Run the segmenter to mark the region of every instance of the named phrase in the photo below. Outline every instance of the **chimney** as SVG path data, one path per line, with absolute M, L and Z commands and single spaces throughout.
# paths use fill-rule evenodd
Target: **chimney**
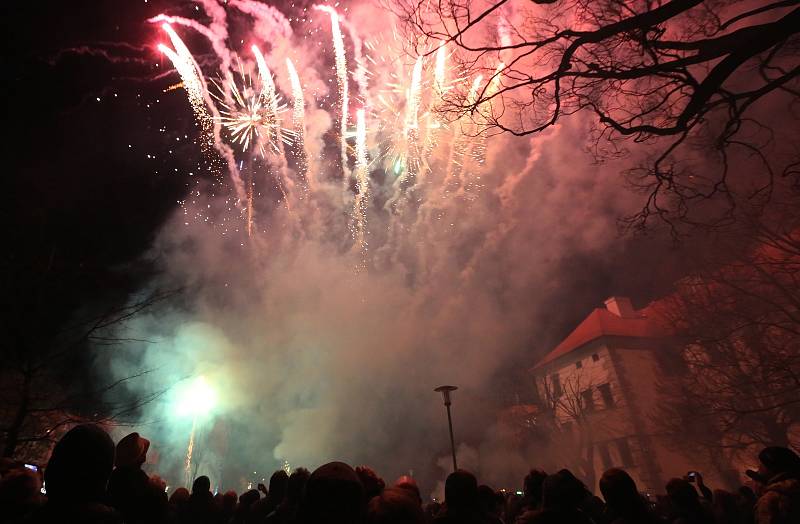
M 622 318 L 636 318 L 637 316 L 630 299 L 626 297 L 622 297 L 612 296 L 605 301 L 606 309 L 612 313 Z

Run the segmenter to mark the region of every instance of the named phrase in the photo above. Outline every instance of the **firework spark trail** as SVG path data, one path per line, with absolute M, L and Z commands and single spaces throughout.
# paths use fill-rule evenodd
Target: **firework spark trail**
M 502 61 L 508 60 L 511 56 L 512 51 L 509 48 L 513 45 L 511 35 L 511 26 L 506 16 L 501 15 L 498 22 L 497 31 L 499 42 L 501 47 L 506 48 L 500 52 Z
M 435 58 L 434 81 L 434 100 L 437 101 L 443 96 L 445 90 L 446 80 L 446 47 L 443 45 L 437 50 Z
M 353 74 L 353 78 L 358 86 L 358 91 L 361 104 L 369 104 L 368 81 L 368 72 L 363 57 L 363 42 L 357 31 L 356 26 L 344 18 L 339 21 L 347 28 L 350 39 L 353 43 L 353 53 L 356 64 L 356 69 Z
M 308 192 L 309 188 L 308 186 L 309 182 L 307 152 L 305 148 L 305 100 L 301 82 L 295 67 L 291 59 L 287 57 L 286 64 L 292 92 L 293 102 L 293 120 L 294 144 L 292 148 L 297 160 L 297 169 L 301 182 L 301 188 L 304 193 Z
M 197 417 L 195 416 L 193 420 L 191 433 L 187 449 L 185 465 L 185 477 L 186 481 L 185 485 L 190 486 L 193 482 L 191 469 L 192 463 L 192 458 L 195 439 L 195 435 L 197 423 Z
M 418 116 L 420 99 L 421 93 L 420 93 L 423 59 L 420 55 L 416 60 L 412 73 L 411 83 L 409 88 L 408 101 L 408 108 L 406 116 L 406 128 L 411 129 L 418 128 Z
M 275 122 L 279 122 L 279 103 L 273 78 L 262 53 L 257 45 L 253 44 L 251 49 L 255 57 L 259 74 L 261 81 L 262 97 L 267 100 L 271 115 Z M 275 126 L 273 138 L 276 146 L 280 148 L 283 140 L 280 126 Z
M 384 208 L 391 212 L 392 218 L 389 229 L 389 246 L 390 260 L 395 263 L 399 260 L 402 246 L 398 239 L 402 231 L 407 230 L 407 226 L 403 221 L 405 212 L 409 202 L 409 190 L 414 190 L 419 183 L 420 168 L 423 161 L 419 145 L 419 111 L 423 56 L 418 56 L 415 62 L 406 96 L 406 113 L 404 119 L 402 142 L 403 159 L 405 164 L 393 184 L 394 194 L 386 201 Z
M 300 79 L 296 69 L 291 59 L 287 57 L 286 60 L 287 69 L 292 89 L 293 103 L 293 126 L 296 134 L 300 136 L 302 143 L 302 137 L 304 133 L 305 106 L 304 95 Z
M 331 26 L 335 60 L 335 66 L 339 88 L 340 98 L 340 124 L 341 158 L 343 177 L 345 187 L 349 186 L 349 175 L 347 167 L 347 132 L 349 95 L 347 66 L 344 42 L 340 26 L 338 13 L 331 6 L 316 5 L 312 8 L 325 12 L 329 14 L 331 19 Z
M 492 101 L 490 100 L 481 103 L 475 108 L 473 122 L 473 130 L 476 134 L 470 142 L 470 147 L 465 160 L 469 165 L 462 165 L 462 180 L 465 168 L 469 167 L 476 171 L 479 170 L 485 161 L 486 155 L 486 134 L 481 131 L 490 120 L 492 113 Z M 481 97 L 482 100 L 490 99 L 495 95 L 498 90 L 500 83 L 502 70 L 505 68 L 505 63 L 499 62 Z M 479 187 L 482 183 L 480 181 L 480 174 L 475 174 L 476 180 L 475 185 Z M 463 193 L 468 189 L 465 182 L 459 189 L 459 193 Z M 473 103 L 478 98 L 473 98 Z
M 446 89 L 447 76 L 446 65 L 446 47 L 442 46 L 436 51 L 432 96 L 430 96 L 428 107 L 428 134 L 426 142 L 426 149 L 428 154 L 432 153 L 438 145 L 441 132 L 446 127 L 446 123 L 444 119 L 437 111 L 443 100 Z
M 463 185 L 462 172 L 466 159 L 467 151 L 469 147 L 470 137 L 464 131 L 464 127 L 469 125 L 462 117 L 453 128 L 453 135 L 447 167 L 447 171 L 443 185 L 443 189 L 445 193 L 449 193 L 452 186 L 458 188 Z M 467 105 L 473 104 L 477 97 L 479 88 L 483 80 L 482 75 L 479 75 L 474 79 L 466 98 Z
M 421 83 L 423 60 L 422 56 L 418 56 L 416 60 L 412 73 L 411 81 L 408 92 L 407 110 L 404 131 L 408 145 L 406 152 L 406 170 L 400 178 L 401 182 L 408 178 L 415 184 L 418 182 L 418 178 L 422 173 L 420 168 L 421 164 L 419 141 L 420 137 L 419 122 L 419 108 L 421 97 Z
M 290 175 L 284 152 L 284 143 L 290 142 L 294 137 L 286 136 L 279 124 L 280 120 L 280 104 L 272 74 L 268 67 L 265 59 L 258 46 L 254 44 L 250 47 L 255 57 L 261 83 L 262 95 L 268 102 L 271 118 L 276 125 L 272 128 L 270 139 L 273 149 L 269 161 L 277 163 L 277 170 L 281 176 L 277 178 L 278 188 L 283 196 L 287 210 L 291 213 L 291 204 L 288 199 L 286 188 L 290 188 L 294 185 Z
M 428 124 L 426 146 L 426 154 L 432 154 L 439 145 L 439 137 L 446 125 L 443 117 L 436 112 L 437 107 L 442 101 L 446 90 L 447 76 L 446 62 L 447 56 L 444 44 L 437 51 L 435 57 L 435 65 L 433 73 L 432 95 L 429 100 L 427 120 Z M 449 181 L 445 175 L 444 179 L 440 180 L 437 188 L 434 188 L 430 196 L 420 205 L 416 221 L 413 227 L 413 235 L 418 235 L 424 224 L 428 223 L 433 212 L 438 209 L 446 198 Z M 449 156 L 448 164 L 452 163 L 452 146 Z
M 407 193 L 408 185 L 413 185 L 417 183 L 417 175 L 421 161 L 419 147 L 418 109 L 419 105 L 422 68 L 422 55 L 416 59 L 408 87 L 405 91 L 406 97 L 406 111 L 402 118 L 403 131 L 393 147 L 390 157 L 392 163 L 391 168 L 396 176 L 392 186 L 393 191 L 391 196 L 384 205 L 385 209 L 397 215 L 402 213 L 408 197 Z
M 181 78 L 183 87 L 187 93 L 192 108 L 196 117 L 201 124 L 209 119 L 209 116 L 205 106 L 201 84 L 197 76 L 197 72 L 192 63 L 189 63 L 178 53 L 163 44 L 159 44 L 158 49 L 170 59 Z M 165 30 L 169 28 L 165 23 Z
M 252 170 L 249 170 L 247 178 L 247 196 L 246 219 L 246 228 L 248 237 L 252 237 L 254 212 L 254 197 L 253 193 L 254 185 Z
M 267 153 L 282 153 L 278 140 L 280 136 L 276 95 L 274 86 L 270 89 L 270 83 L 261 78 L 259 91 L 255 89 L 251 76 L 245 72 L 243 64 L 239 61 L 239 74 L 242 83 L 241 88 L 237 83 L 232 72 L 228 71 L 228 80 L 221 85 L 215 82 L 220 95 L 213 95 L 219 104 L 219 121 L 229 132 L 233 143 L 239 145 L 243 153 L 248 157 L 245 181 L 246 187 L 246 220 L 248 237 L 252 235 L 254 208 L 253 196 L 254 176 L 252 165 L 251 146 L 259 152 L 264 160 L 268 160 Z M 285 197 L 283 187 L 279 179 L 279 188 Z M 243 163 L 240 161 L 239 172 L 241 177 Z M 267 168 L 269 173 L 269 162 Z
M 217 38 L 213 31 L 196 20 L 182 17 L 169 16 L 164 14 L 160 14 L 147 20 L 151 23 L 161 23 L 179 25 L 191 28 L 204 36 L 213 43 Z
M 357 112 L 356 139 L 356 160 L 355 169 L 357 185 L 357 191 L 354 203 L 353 214 L 355 218 L 355 239 L 362 252 L 363 257 L 367 248 L 366 232 L 367 209 L 369 190 L 369 173 L 368 168 L 369 164 L 367 155 L 366 138 L 367 131 L 366 126 L 365 110 L 360 108 Z
M 222 126 L 219 120 L 221 116 L 218 111 L 210 94 L 200 68 L 193 56 L 180 38 L 169 24 L 171 22 L 193 28 L 208 38 L 212 43 L 213 47 L 223 62 L 230 61 L 230 53 L 223 46 L 218 44 L 220 38 L 209 29 L 196 21 L 180 17 L 169 17 L 162 14 L 148 20 L 152 23 L 163 22 L 162 27 L 168 34 L 176 49 L 178 56 L 182 56 L 194 66 L 202 87 L 202 93 L 206 108 L 211 111 L 212 130 L 211 137 L 213 146 L 225 161 L 237 196 L 240 202 L 246 198 L 246 191 L 238 169 L 233 151 L 222 139 L 221 132 Z M 203 140 L 208 138 L 208 133 L 204 134 Z

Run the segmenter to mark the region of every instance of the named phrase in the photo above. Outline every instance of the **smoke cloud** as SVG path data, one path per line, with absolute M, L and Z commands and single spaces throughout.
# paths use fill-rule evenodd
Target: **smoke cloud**
M 305 146 L 309 154 L 309 179 L 316 183 L 310 200 L 292 207 L 273 199 L 276 176 L 265 163 L 253 162 L 262 202 L 256 209 L 257 232 L 248 239 L 224 195 L 215 196 L 211 182 L 200 182 L 185 203 L 162 228 L 149 254 L 162 270 L 152 287 L 184 289 L 179 299 L 132 321 L 127 328 L 137 340 L 104 362 L 98 372 L 122 379 L 144 369 L 153 371 L 126 384 L 133 396 L 167 389 L 160 399 L 144 406 L 137 429 L 151 439 L 159 457 L 152 467 L 172 483 L 183 483 L 186 448 L 195 421 L 175 411 L 176 395 L 186 381 L 201 375 L 217 393 L 217 403 L 198 419 L 192 472 L 209 475 L 217 487 L 241 489 L 284 465 L 313 467 L 332 460 L 371 465 L 389 481 L 412 472 L 430 494 L 445 475 L 449 446 L 442 402 L 432 388 L 445 383 L 458 385 L 453 406 L 456 440 L 466 467 L 474 468 L 482 481 L 503 485 L 520 478 L 527 465 L 519 452 L 502 448 L 503 439 L 493 421 L 502 393 L 496 378 L 513 367 L 531 365 L 540 350 L 560 334 L 560 326 L 545 323 L 562 304 L 565 287 L 584 271 L 575 260 L 610 260 L 609 249 L 619 242 L 615 220 L 639 206 L 637 196 L 620 189 L 622 163 L 595 164 L 583 148 L 587 124 L 576 117 L 535 138 L 489 138 L 483 165 L 464 170 L 455 190 L 449 191 L 447 152 L 431 154 L 430 171 L 402 188 L 376 161 L 371 170 L 371 203 L 368 212 L 369 245 L 365 252 L 352 245 L 352 191 L 342 191 L 336 120 L 330 96 L 336 96 L 330 46 L 319 54 L 316 40 L 299 42 L 278 13 L 240 1 L 230 3 L 256 18 L 257 35 L 279 38 L 272 50 L 264 49 L 271 69 L 284 72 L 288 48 L 307 91 Z M 367 20 L 378 15 L 362 6 L 357 19 L 344 12 L 348 30 L 357 29 L 366 43 L 372 36 Z M 315 39 L 329 43 L 329 21 L 319 17 Z M 224 13 L 214 12 L 211 30 L 228 34 Z M 409 195 L 398 209 L 387 205 L 400 187 Z M 283 93 L 291 93 L 287 74 L 276 73 L 276 84 Z M 366 89 L 379 89 L 372 77 Z M 286 165 L 286 178 L 297 174 Z M 195 220 L 199 208 L 206 220 Z M 242 57 L 251 44 L 245 40 Z

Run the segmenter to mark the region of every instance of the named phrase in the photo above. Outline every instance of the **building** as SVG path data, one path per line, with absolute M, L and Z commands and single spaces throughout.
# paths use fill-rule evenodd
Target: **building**
M 564 465 L 570 467 L 595 489 L 603 471 L 611 467 L 622 467 L 630 473 L 642 490 L 655 493 L 662 492 L 666 482 L 671 478 L 685 475 L 690 470 L 699 469 L 699 465 L 674 450 L 659 436 L 654 419 L 658 396 L 658 378 L 663 374 L 673 372 L 665 355 L 676 354 L 675 346 L 653 309 L 635 310 L 630 300 L 624 297 L 612 297 L 605 301 L 605 307 L 594 309 L 570 334 L 531 369 L 535 381 L 540 407 L 551 416 L 550 424 L 561 440 L 559 448 L 564 450 Z

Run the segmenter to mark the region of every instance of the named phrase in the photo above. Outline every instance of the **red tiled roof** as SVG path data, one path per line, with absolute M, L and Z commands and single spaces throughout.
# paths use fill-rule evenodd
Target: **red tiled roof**
M 637 312 L 637 318 L 625 318 L 618 316 L 604 308 L 597 308 L 572 331 L 562 342 L 535 365 L 533 369 L 539 368 L 577 349 L 585 344 L 602 336 L 622 336 L 642 338 L 653 338 L 665 335 L 665 331 L 652 317 L 655 308 L 650 307 Z

